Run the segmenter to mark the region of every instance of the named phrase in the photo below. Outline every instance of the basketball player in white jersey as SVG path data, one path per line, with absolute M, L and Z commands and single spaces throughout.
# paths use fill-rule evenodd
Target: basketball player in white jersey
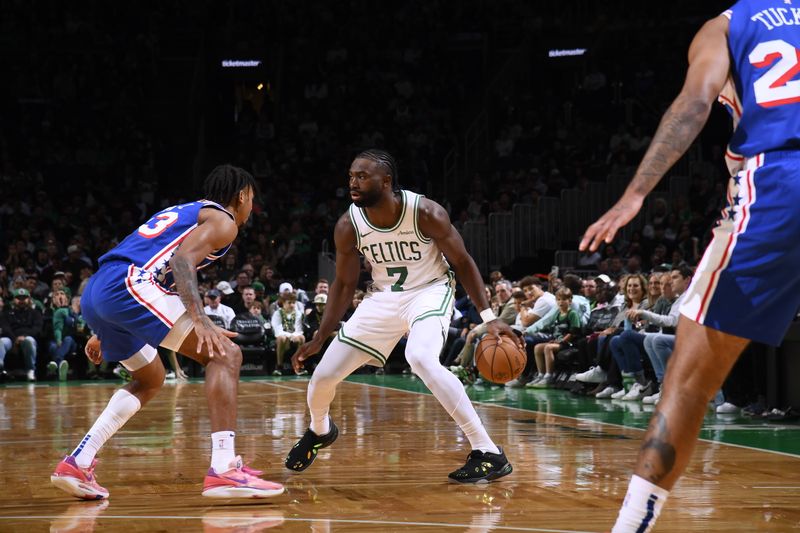
M 452 480 L 464 483 L 488 482 L 511 473 L 512 467 L 501 450 L 490 438 L 458 379 L 441 365 L 438 358 L 445 341 L 453 309 L 454 279 L 451 265 L 488 324 L 488 336 L 506 335 L 521 343 L 507 324 L 496 319 L 487 300 L 479 272 L 445 210 L 438 204 L 412 192 L 398 189 L 396 163 L 391 155 L 381 150 L 367 150 L 356 157 L 349 170 L 349 186 L 353 204 L 335 225 L 336 259 L 336 277 L 329 291 L 326 311 L 315 338 L 300 347 L 291 360 L 296 373 L 302 369 L 303 361 L 320 350 L 351 302 L 359 276 L 359 253 L 371 263 L 373 282 L 365 298 L 327 349 L 308 386 L 307 399 L 311 416 L 311 426 L 289 453 L 285 462 L 287 468 L 300 472 L 312 464 L 319 449 L 329 446 L 338 437 L 338 429 L 328 415 L 337 385 L 356 369 L 367 363 L 383 365 L 399 339 L 407 333 L 406 358 L 411 367 L 468 437 L 472 449 L 464 466 L 448 475 Z

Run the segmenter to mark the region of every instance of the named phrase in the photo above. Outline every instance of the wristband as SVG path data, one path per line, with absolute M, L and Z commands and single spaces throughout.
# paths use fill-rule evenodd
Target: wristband
M 484 323 L 489 322 L 496 319 L 496 318 L 493 311 L 489 308 L 487 308 L 480 312 L 480 314 L 479 314 L 481 318 Z

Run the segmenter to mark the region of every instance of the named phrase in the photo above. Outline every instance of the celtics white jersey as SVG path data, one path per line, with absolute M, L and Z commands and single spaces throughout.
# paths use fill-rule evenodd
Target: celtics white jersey
M 371 291 L 376 292 L 390 291 L 394 292 L 405 291 L 437 282 L 448 280 L 449 266 L 440 249 L 431 239 L 424 236 L 418 227 L 418 209 L 422 196 L 407 190 L 401 191 L 403 204 L 400 217 L 397 223 L 391 228 L 380 228 L 370 223 L 365 210 L 354 205 L 350 205 L 349 214 L 355 230 L 358 250 L 371 263 L 373 283 Z

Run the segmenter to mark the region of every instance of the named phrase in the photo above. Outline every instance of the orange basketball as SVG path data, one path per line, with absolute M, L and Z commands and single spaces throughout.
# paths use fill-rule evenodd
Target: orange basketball
M 499 343 L 496 337 L 486 335 L 478 343 L 475 353 L 475 360 L 478 371 L 487 380 L 496 383 L 505 383 L 518 377 L 525 368 L 527 358 L 525 350 L 518 347 L 515 341 L 508 337 L 502 335 Z

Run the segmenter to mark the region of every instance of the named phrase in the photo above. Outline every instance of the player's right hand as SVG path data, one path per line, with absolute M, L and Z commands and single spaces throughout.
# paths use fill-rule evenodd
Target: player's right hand
M 505 336 L 513 340 L 521 350 L 525 350 L 525 342 L 523 336 L 517 332 L 504 322 L 498 319 L 496 319 L 487 323 L 487 335 L 490 336 L 496 337 L 499 344 L 500 340 L 500 336 Z
M 579 248 L 582 251 L 589 250 L 593 252 L 604 242 L 608 244 L 612 242 L 618 230 L 632 220 L 640 210 L 643 203 L 644 197 L 632 195 L 625 195 L 608 211 L 599 219 L 587 229 L 580 243 Z
M 207 316 L 203 315 L 201 319 L 194 324 L 194 329 L 197 336 L 197 354 L 201 353 L 202 348 L 205 344 L 210 359 L 214 358 L 216 352 L 223 356 L 225 353 L 225 346 L 232 344 L 231 338 L 236 337 L 238 333 L 226 330 L 216 325 L 210 321 Z
M 303 363 L 307 358 L 312 356 L 320 351 L 322 347 L 322 343 L 318 339 L 316 333 L 314 339 L 301 345 L 294 354 L 291 359 L 292 367 L 295 373 L 298 374 L 302 371 L 304 365 Z
M 102 356 L 101 343 L 96 335 L 92 335 L 92 336 L 87 342 L 85 348 L 85 353 L 87 357 L 93 364 L 98 365 L 102 362 Z

